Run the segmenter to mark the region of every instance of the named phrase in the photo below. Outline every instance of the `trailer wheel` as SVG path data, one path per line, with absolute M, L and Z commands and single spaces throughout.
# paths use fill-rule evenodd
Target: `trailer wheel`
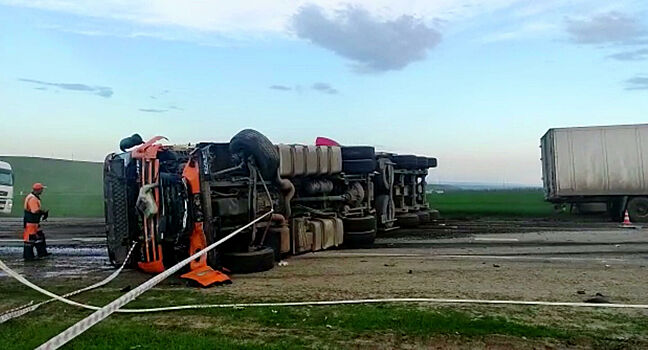
M 357 232 L 345 232 L 344 239 L 344 245 L 349 248 L 356 249 L 365 249 L 372 248 L 375 240 L 376 234 L 376 229 L 372 230 Z
M 363 217 L 349 217 L 343 220 L 343 226 L 345 232 L 360 232 L 372 230 L 376 231 L 376 217 L 371 215 Z
M 413 228 L 418 226 L 419 224 L 419 217 L 417 214 L 413 213 L 408 213 L 397 216 L 397 224 L 402 227 L 405 228 Z
M 427 211 L 419 211 L 415 213 L 418 217 L 418 220 L 420 224 L 425 224 L 430 222 L 431 220 L 430 213 Z
M 355 160 L 370 159 L 375 160 L 376 158 L 375 152 L 375 148 L 371 146 L 343 146 L 341 148 L 342 160 Z
M 224 267 L 225 267 L 234 273 L 250 273 L 266 271 L 272 269 L 274 266 L 275 255 L 273 249 L 268 247 L 259 247 L 261 248 L 246 252 L 232 252 L 224 253 L 222 257 Z
M 235 154 L 242 154 L 245 156 L 252 156 L 256 163 L 262 176 L 268 181 L 274 180 L 277 176 L 277 171 L 279 163 L 279 155 L 277 149 L 268 138 L 256 130 L 248 129 L 244 129 L 238 133 L 231 139 L 229 147 L 230 153 Z
M 394 155 L 396 156 L 392 156 L 392 161 L 396 164 L 396 168 L 403 169 L 416 169 L 418 165 L 418 161 L 416 156 L 412 155 Z
M 376 167 L 376 161 L 372 159 L 360 159 L 356 160 L 343 160 L 343 172 L 349 174 L 368 174 L 374 172 Z
M 630 217 L 632 221 L 639 222 L 648 222 L 648 197 L 634 197 L 628 202 L 627 209 Z

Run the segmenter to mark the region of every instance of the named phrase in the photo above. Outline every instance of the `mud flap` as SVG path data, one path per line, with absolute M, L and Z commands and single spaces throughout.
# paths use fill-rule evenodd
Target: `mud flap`
M 207 265 L 207 255 L 205 254 L 190 263 L 190 272 L 181 275 L 181 278 L 192 280 L 196 282 L 204 287 L 208 287 L 215 284 L 230 284 L 231 282 L 230 278 L 225 274 L 219 271 L 213 269 Z M 194 226 L 190 238 L 190 253 L 194 254 L 206 247 L 206 238 L 204 234 L 201 221 L 193 224 Z

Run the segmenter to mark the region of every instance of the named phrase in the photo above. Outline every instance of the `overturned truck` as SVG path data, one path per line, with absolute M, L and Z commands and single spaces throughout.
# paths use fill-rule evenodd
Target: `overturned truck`
M 246 128 L 225 143 L 207 142 L 191 145 L 162 145 L 160 136 L 145 142 L 136 134 L 120 142 L 121 153 L 109 153 L 104 162 L 104 193 L 108 256 L 113 265 L 128 264 L 150 273 L 157 273 L 226 236 L 273 208 L 273 214 L 237 235 L 191 264 L 183 277 L 202 286 L 229 282 L 229 277 L 223 272 L 244 273 L 268 270 L 279 260 L 286 256 L 338 247 L 368 248 L 373 245 L 377 232 L 415 226 L 438 218 L 438 212 L 430 208 L 425 197 L 425 179 L 429 168 L 438 166 L 435 158 L 376 152 L 371 146 L 341 146 L 329 139 L 318 138 L 315 145 L 275 145 L 259 132 Z M 136 247 L 129 257 L 128 252 L 135 243 Z

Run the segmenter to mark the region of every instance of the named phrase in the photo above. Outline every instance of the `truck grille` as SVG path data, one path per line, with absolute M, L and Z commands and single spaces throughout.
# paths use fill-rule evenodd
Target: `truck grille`
M 7 196 L 8 194 L 8 192 L 6 191 L 0 191 L 0 196 Z

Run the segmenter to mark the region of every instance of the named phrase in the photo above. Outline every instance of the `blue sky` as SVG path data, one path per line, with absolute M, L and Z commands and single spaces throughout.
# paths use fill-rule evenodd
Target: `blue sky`
M 316 136 L 328 136 L 346 144 L 370 144 L 385 150 L 439 157 L 439 168 L 431 172 L 430 181 L 468 181 L 540 184 L 539 138 L 550 127 L 640 123 L 648 118 L 648 6 L 645 1 L 568 1 L 460 0 L 396 2 L 391 0 L 342 2 L 320 1 L 253 1 L 230 4 L 214 1 L 38 1 L 0 0 L 0 120 L 3 132 L 0 142 L 0 153 L 96 160 L 115 150 L 120 139 L 136 131 L 146 137 L 165 135 L 173 142 L 226 141 L 240 129 L 251 127 L 265 133 L 274 142 L 312 143 Z

